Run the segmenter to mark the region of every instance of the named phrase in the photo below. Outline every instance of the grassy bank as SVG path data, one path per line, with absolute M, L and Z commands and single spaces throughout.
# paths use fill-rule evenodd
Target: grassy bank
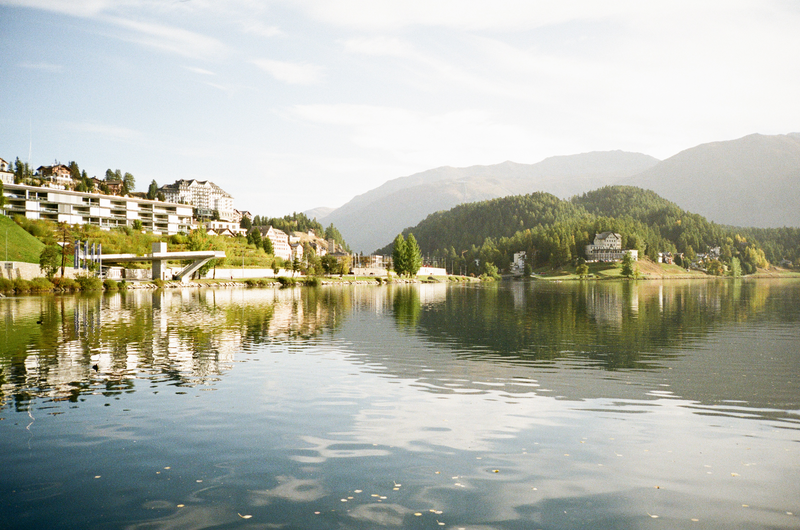
M 666 279 L 701 279 L 730 278 L 730 276 L 714 276 L 698 270 L 687 270 L 677 265 L 656 263 L 645 259 L 636 262 L 637 278 L 645 280 Z M 594 280 L 605 280 L 624 279 L 621 273 L 620 263 L 588 263 L 589 273 L 585 279 Z M 554 269 L 540 269 L 535 272 L 535 279 L 554 281 L 578 280 L 582 279 L 576 272 L 576 266 L 569 265 Z M 745 276 L 741 278 L 800 278 L 800 272 L 772 267 L 768 270 L 760 269 L 754 274 Z
M 4 215 L 0 215 L 0 258 L 4 261 L 13 261 L 31 263 L 39 263 L 39 256 L 44 245 L 41 241 L 26 231 L 18 225 L 10 218 Z

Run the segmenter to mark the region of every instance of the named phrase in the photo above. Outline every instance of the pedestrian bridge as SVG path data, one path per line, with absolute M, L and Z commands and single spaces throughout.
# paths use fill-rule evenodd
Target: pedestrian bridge
M 152 252 L 148 255 L 140 256 L 133 254 L 104 254 L 100 256 L 102 263 L 116 263 L 145 262 L 150 261 L 152 265 L 152 279 L 160 279 L 164 280 L 175 279 L 185 282 L 195 272 L 212 259 L 226 258 L 225 251 L 198 251 L 168 252 L 166 242 L 154 242 L 152 246 Z M 166 262 L 173 261 L 185 261 L 187 260 L 192 262 L 171 278 L 165 278 L 166 272 Z

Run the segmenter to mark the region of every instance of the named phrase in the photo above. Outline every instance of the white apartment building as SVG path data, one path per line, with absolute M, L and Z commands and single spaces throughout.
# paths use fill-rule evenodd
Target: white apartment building
M 87 224 L 109 229 L 133 225 L 138 219 L 143 229 L 154 233 L 171 235 L 182 231 L 189 232 L 192 228 L 192 206 L 183 205 L 152 200 L 73 191 L 16 184 L 5 184 L 3 193 L 6 198 L 4 209 L 6 215 L 22 215 L 31 219 L 40 219 L 71 224 Z
M 163 186 L 158 190 L 163 194 L 166 201 L 181 204 L 190 205 L 196 209 L 199 217 L 212 218 L 214 210 L 218 212 L 220 220 L 233 222 L 237 220 L 233 197 L 212 182 L 208 181 L 190 180 L 181 179 L 172 184 Z
M 265 230 L 261 226 L 261 231 L 262 237 L 268 238 L 271 242 L 273 249 L 273 256 L 280 257 L 286 261 L 292 259 L 292 248 L 289 240 L 289 236 L 284 232 L 269 225 L 269 228 Z

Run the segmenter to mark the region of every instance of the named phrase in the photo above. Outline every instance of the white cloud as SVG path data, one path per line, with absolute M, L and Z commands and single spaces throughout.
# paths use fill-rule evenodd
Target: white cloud
M 223 55 L 226 51 L 226 46 L 216 39 L 177 27 L 136 21 L 118 17 L 105 17 L 106 21 L 131 31 L 124 35 L 114 35 L 126 40 L 150 47 L 192 58 L 216 58 Z
M 213 76 L 217 75 L 215 73 L 209 70 L 197 67 L 185 66 L 182 67 L 187 70 L 201 75 Z
M 316 65 L 304 63 L 296 63 L 266 59 L 255 59 L 250 62 L 262 70 L 268 73 L 276 79 L 283 82 L 291 84 L 314 84 L 321 81 L 322 73 L 322 68 Z
M 370 153 L 366 156 L 390 156 L 406 164 L 410 163 L 434 166 L 443 164 L 468 165 L 493 161 L 496 152 L 501 151 L 521 156 L 534 140 L 528 130 L 504 121 L 491 112 L 478 109 L 468 109 L 432 114 L 407 109 L 364 105 L 337 104 L 333 105 L 298 105 L 293 108 L 294 115 L 303 120 L 318 124 L 332 126 L 331 134 L 346 134 L 353 145 Z
M 244 33 L 258 35 L 264 37 L 273 37 L 283 35 L 283 31 L 279 27 L 267 25 L 257 20 L 253 20 L 251 21 L 246 21 L 241 23 L 241 26 Z
M 141 137 L 141 134 L 135 130 L 123 127 L 93 122 L 62 122 L 63 128 L 73 132 L 86 133 L 113 139 L 128 141 Z
M 396 38 L 383 36 L 373 37 L 355 37 L 342 42 L 345 52 L 376 56 L 384 56 L 405 57 L 417 55 L 408 43 Z
M 523 30 L 576 20 L 604 17 L 614 14 L 623 14 L 637 8 L 641 3 L 631 0 L 610 3 L 591 0 L 548 2 L 532 2 L 528 0 L 498 0 L 490 2 L 479 0 L 440 0 L 433 2 L 426 0 L 408 0 L 401 2 L 390 0 L 308 0 L 300 3 L 311 16 L 326 23 L 341 26 L 375 31 L 397 29 L 410 26 L 435 26 L 471 30 Z
M 22 68 L 32 70 L 36 70 L 53 73 L 59 72 L 63 71 L 63 66 L 55 64 L 43 62 L 34 63 L 28 62 L 23 62 L 18 65 Z

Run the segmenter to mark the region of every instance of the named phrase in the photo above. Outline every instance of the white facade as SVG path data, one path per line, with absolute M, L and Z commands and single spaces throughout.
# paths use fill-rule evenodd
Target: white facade
M 635 262 L 638 260 L 638 250 L 622 250 L 622 237 L 619 233 L 605 232 L 595 235 L 594 244 L 587 245 L 585 251 L 587 260 L 592 261 L 618 261 L 622 260 L 625 254 L 630 254 Z
M 290 260 L 292 257 L 292 249 L 289 242 L 289 236 L 283 231 L 270 226 L 266 233 L 262 236 L 270 239 L 273 249 L 273 256 L 280 257 L 285 260 Z
M 526 253 L 525 251 L 521 251 L 513 254 L 513 260 L 511 264 L 511 272 L 513 273 L 520 274 L 524 272 Z
M 182 231 L 189 232 L 192 228 L 192 208 L 188 206 L 137 198 L 98 194 L 14 184 L 5 184 L 3 193 L 6 198 L 5 215 L 22 215 L 31 219 L 40 219 L 71 224 L 88 224 L 110 229 L 134 225 L 135 221 L 140 221 L 143 229 L 154 233 L 171 235 Z
M 228 231 L 231 235 L 246 235 L 247 230 L 241 228 L 238 222 L 220 221 L 212 221 L 205 222 L 205 226 L 208 230 L 212 230 L 218 234 Z
M 163 186 L 158 190 L 165 195 L 165 201 L 190 205 L 198 210 L 198 215 L 204 217 L 211 217 L 214 211 L 218 212 L 220 220 L 233 222 L 237 220 L 233 197 L 211 181 L 185 180 L 181 179 L 172 184 Z

